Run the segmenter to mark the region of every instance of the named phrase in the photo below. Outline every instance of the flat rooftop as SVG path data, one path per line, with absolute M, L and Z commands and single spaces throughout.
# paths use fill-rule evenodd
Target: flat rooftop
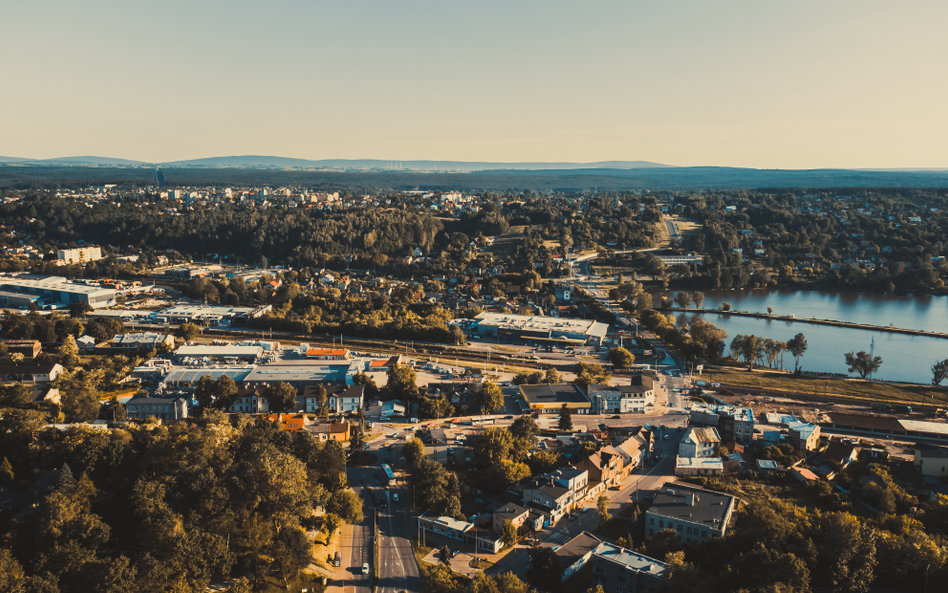
M 679 483 L 666 483 L 655 497 L 653 503 L 648 509 L 648 513 L 673 519 L 703 524 L 716 528 L 722 527 L 727 519 L 730 511 L 736 500 L 734 496 Z M 693 496 L 693 504 L 689 504 L 689 495 Z
M 201 305 L 176 305 L 154 313 L 157 316 L 217 316 L 229 317 L 249 314 L 255 309 L 247 307 L 236 307 Z
M 259 346 L 225 345 L 218 345 L 211 344 L 207 345 L 187 345 L 179 347 L 174 353 L 178 356 L 184 356 L 201 357 L 205 356 L 214 357 L 239 356 L 247 357 L 248 356 L 260 357 L 263 353 L 263 348 Z
M 620 547 L 611 543 L 603 542 L 593 550 L 593 555 L 601 558 L 607 561 L 621 565 L 638 572 L 646 573 L 659 578 L 663 577 L 668 565 L 665 563 L 650 557 L 635 552 L 629 549 Z
M 244 380 L 247 375 L 251 372 L 252 368 L 248 367 L 242 368 L 209 368 L 187 369 L 174 369 L 169 372 L 164 379 L 164 382 L 178 384 L 189 384 L 196 383 L 204 376 L 209 376 L 215 380 L 223 376 L 228 376 L 233 380 L 238 383 Z
M 244 380 L 249 383 L 276 382 L 306 382 L 345 383 L 347 377 L 356 375 L 361 369 L 361 361 L 339 361 L 339 364 L 303 365 L 257 365 Z
M 30 291 L 42 291 L 61 292 L 73 294 L 97 295 L 104 294 L 115 294 L 115 290 L 106 288 L 96 285 L 72 282 L 63 277 L 30 275 L 26 277 L 22 276 L 0 276 L 0 287 L 5 287 Z
M 551 384 L 549 385 L 521 385 L 520 390 L 523 397 L 531 406 L 540 405 L 552 406 L 556 404 L 560 405 L 564 403 L 587 404 L 591 405 L 589 400 L 575 385 L 569 384 Z
M 524 315 L 484 312 L 477 315 L 475 319 L 480 325 L 534 332 L 548 332 L 581 333 L 589 336 L 604 337 L 608 329 L 608 325 L 594 320 L 570 319 Z

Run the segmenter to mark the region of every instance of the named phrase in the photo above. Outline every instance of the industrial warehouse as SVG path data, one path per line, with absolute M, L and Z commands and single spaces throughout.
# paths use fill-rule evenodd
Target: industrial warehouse
M 476 316 L 471 329 L 482 337 L 490 336 L 512 340 L 549 341 L 576 344 L 585 344 L 602 345 L 609 325 L 594 320 L 574 319 L 483 312 Z

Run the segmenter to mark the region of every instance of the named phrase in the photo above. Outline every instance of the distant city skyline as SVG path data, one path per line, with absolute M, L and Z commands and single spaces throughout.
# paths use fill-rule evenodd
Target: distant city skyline
M 0 8 L 0 32 L 4 40 L 4 109 L 0 111 L 0 156 L 40 159 L 88 155 L 156 163 L 233 155 L 268 155 L 304 159 L 378 159 L 384 161 L 566 162 L 645 161 L 670 165 L 775 168 L 948 168 L 942 140 L 948 133 L 948 78 L 942 74 L 948 49 L 948 3 L 929 0 L 900 4 L 878 1 L 767 3 L 740 1 L 499 3 L 388 2 L 322 3 L 292 0 L 270 3 L 164 0 L 141 4 L 102 0 L 78 4 L 60 0 L 47 3 L 7 3 Z

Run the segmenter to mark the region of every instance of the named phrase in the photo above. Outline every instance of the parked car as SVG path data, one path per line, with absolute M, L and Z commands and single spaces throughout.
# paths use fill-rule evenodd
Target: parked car
M 619 415 L 614 415 L 610 418 L 613 419 L 621 419 L 621 416 Z
M 394 502 L 398 502 L 399 500 L 399 496 L 397 493 L 393 493 L 393 500 Z
M 506 418 L 504 419 L 510 420 L 514 419 L 514 417 L 513 415 L 509 415 L 504 417 Z
M 578 515 L 574 514 L 570 515 L 570 521 L 574 521 L 574 520 L 578 519 Z

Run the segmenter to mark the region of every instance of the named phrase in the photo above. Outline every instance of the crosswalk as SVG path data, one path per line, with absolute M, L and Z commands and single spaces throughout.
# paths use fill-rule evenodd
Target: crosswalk
M 569 532 L 564 531 L 558 531 L 551 535 L 547 541 L 555 544 L 561 544 L 567 542 L 570 538 Z

